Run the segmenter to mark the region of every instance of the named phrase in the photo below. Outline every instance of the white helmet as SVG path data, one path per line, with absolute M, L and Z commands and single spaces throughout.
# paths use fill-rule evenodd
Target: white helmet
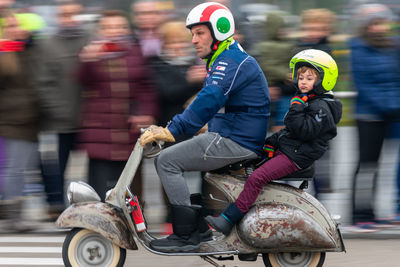
M 227 39 L 233 35 L 235 28 L 233 16 L 229 9 L 223 5 L 218 3 L 212 2 L 206 2 L 208 3 L 203 3 L 193 8 L 188 15 L 186 21 L 186 27 L 190 29 L 192 27 L 196 25 L 203 24 L 207 24 L 209 27 L 214 38 L 218 41 L 223 41 Z

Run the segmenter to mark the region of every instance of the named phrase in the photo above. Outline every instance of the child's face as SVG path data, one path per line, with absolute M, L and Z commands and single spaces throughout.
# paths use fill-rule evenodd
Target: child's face
M 298 87 L 301 93 L 306 93 L 310 92 L 313 88 L 314 85 L 317 80 L 317 75 L 313 72 L 311 70 L 307 70 L 303 73 L 300 73 L 298 79 Z

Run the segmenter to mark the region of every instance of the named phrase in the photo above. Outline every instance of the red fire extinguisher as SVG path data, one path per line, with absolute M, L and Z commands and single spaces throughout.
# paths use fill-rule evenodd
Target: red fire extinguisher
M 129 188 L 127 186 L 127 191 L 129 195 L 128 203 L 130 204 L 132 212 L 132 214 L 136 227 L 137 231 L 140 232 L 145 231 L 147 228 L 144 219 L 139 203 L 138 198 L 130 192 Z

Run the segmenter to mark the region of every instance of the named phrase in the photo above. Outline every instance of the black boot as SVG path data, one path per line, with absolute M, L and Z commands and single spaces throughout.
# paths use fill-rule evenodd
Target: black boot
M 212 240 L 212 235 L 213 237 L 212 231 L 208 225 L 204 218 L 206 214 L 205 215 L 205 210 L 203 207 L 202 195 L 200 193 L 190 194 L 191 205 L 199 205 L 202 207 L 200 211 L 199 224 L 199 226 L 200 242 L 204 242 Z
M 154 240 L 150 242 L 150 247 L 155 250 L 165 252 L 184 252 L 196 250 L 200 247 L 200 238 L 198 229 L 198 225 L 200 214 L 200 206 L 193 206 L 171 205 L 171 210 L 173 230 L 173 234 L 165 238 L 159 239 Z
M 218 232 L 222 232 L 225 236 L 229 235 L 234 225 L 242 219 L 244 215 L 234 203 L 231 203 L 221 215 L 217 217 L 209 216 L 205 217 L 206 222 Z

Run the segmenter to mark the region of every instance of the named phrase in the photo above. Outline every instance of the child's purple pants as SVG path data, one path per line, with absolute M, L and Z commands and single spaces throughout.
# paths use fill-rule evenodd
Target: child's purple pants
M 235 202 L 235 204 L 244 214 L 248 211 L 253 204 L 257 198 L 264 185 L 270 181 L 278 179 L 295 172 L 299 170 L 299 169 L 294 162 L 290 160 L 287 156 L 277 151 L 275 156 L 266 162 L 252 173 L 247 180 L 244 186 L 244 188 Z

